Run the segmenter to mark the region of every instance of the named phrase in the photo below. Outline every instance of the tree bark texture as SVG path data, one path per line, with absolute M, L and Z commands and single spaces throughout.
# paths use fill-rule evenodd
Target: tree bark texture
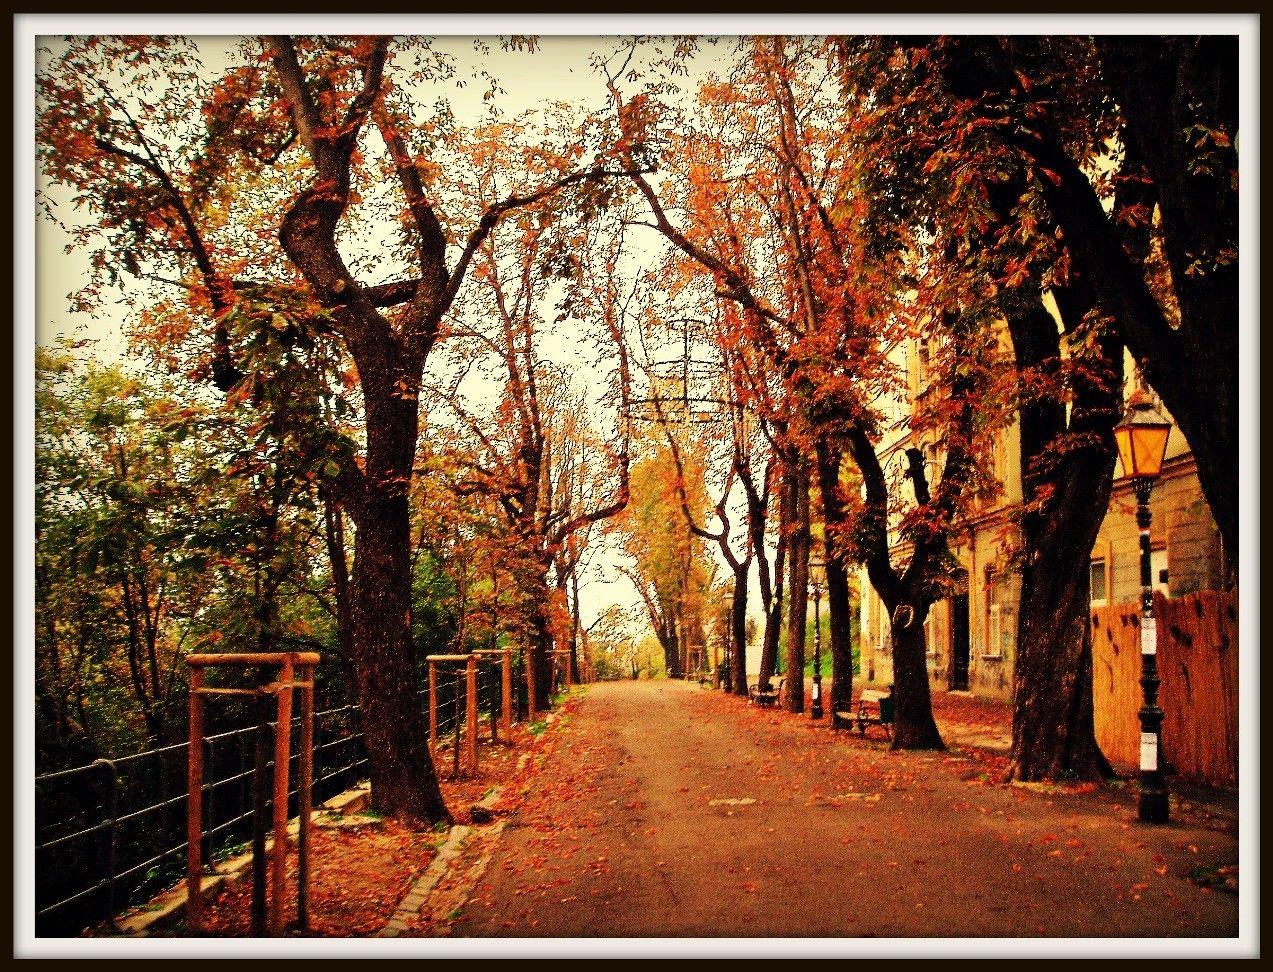
M 917 598 L 911 613 L 903 611 L 901 617 L 895 614 L 891 627 L 894 679 L 893 694 L 895 709 L 895 719 L 892 749 L 945 749 L 944 744 L 933 717 L 923 624 L 932 602 Z
M 851 708 L 853 684 L 852 633 L 855 624 L 849 585 L 849 572 L 835 538 L 838 532 L 846 526 L 848 517 L 839 489 L 841 453 L 821 436 L 816 443 L 818 476 L 824 523 L 823 552 L 828 602 L 831 666 L 830 711 L 847 711 Z
M 744 562 L 736 572 L 730 612 L 731 638 L 730 676 L 732 694 L 747 697 L 746 653 L 747 649 L 746 630 L 748 593 L 749 593 L 749 562 Z
M 805 706 L 804 676 L 806 627 L 808 609 L 808 590 L 810 534 L 809 475 L 808 465 L 796 455 L 789 458 L 791 498 L 789 502 L 795 513 L 788 558 L 789 570 L 789 602 L 785 659 L 784 706 L 791 713 L 803 713 Z
M 1121 404 L 1122 348 L 1116 338 L 1106 336 L 1091 370 L 1102 373 L 1094 380 L 1078 380 L 1068 419 L 1065 402 L 1055 395 L 1025 401 L 1020 410 L 1021 461 L 1025 511 L 1022 518 L 1023 568 L 1013 685 L 1013 737 L 1009 778 L 1027 781 L 1066 777 L 1099 778 L 1112 771 L 1096 742 L 1092 706 L 1092 664 L 1089 616 L 1091 551 L 1109 503 L 1115 459 L 1112 431 Z M 1019 370 L 1037 369 L 1061 358 L 1056 323 L 1036 297 L 1007 313 Z M 1091 304 L 1091 294 L 1074 287 L 1056 292 L 1066 320 L 1080 319 Z

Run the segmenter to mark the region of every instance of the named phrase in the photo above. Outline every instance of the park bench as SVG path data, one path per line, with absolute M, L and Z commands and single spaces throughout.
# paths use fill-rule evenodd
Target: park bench
M 833 711 L 832 722 L 833 729 L 848 728 L 856 728 L 863 737 L 868 727 L 877 724 L 883 728 L 887 737 L 891 739 L 894 719 L 894 701 L 891 691 L 863 690 L 859 696 L 856 708 L 850 711 Z
M 775 704 L 779 698 L 785 678 L 780 678 L 776 684 L 771 684 L 769 689 L 762 689 L 760 683 L 754 683 L 748 686 L 748 693 L 750 701 L 757 705 L 768 706 Z

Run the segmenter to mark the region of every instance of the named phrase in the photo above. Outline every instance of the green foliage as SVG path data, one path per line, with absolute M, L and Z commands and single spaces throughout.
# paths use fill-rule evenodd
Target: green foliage
M 452 650 L 458 629 L 456 606 L 457 585 L 440 560 L 431 553 L 423 553 L 416 561 L 413 572 L 413 639 L 418 657 L 423 658 L 426 654 L 444 653 Z
M 830 617 L 824 603 L 821 613 L 821 640 L 822 648 L 821 671 L 823 677 L 829 677 L 831 672 L 830 637 Z M 806 622 L 805 647 L 806 654 L 804 670 L 807 677 L 812 677 L 814 668 L 815 623 L 814 613 L 811 609 Z M 860 672 L 860 633 L 858 624 L 849 624 L 853 670 L 855 678 Z M 785 660 L 786 628 L 784 624 L 780 632 L 776 674 L 782 674 Z M 851 604 L 850 617 L 857 618 L 856 604 Z
M 139 749 L 150 743 L 172 741 L 184 733 L 185 654 L 198 650 L 255 649 L 265 643 L 324 649 L 336 642 L 333 621 L 316 598 L 293 596 L 325 588 L 326 580 L 314 566 L 314 496 L 280 445 L 272 450 L 244 425 L 234 404 L 218 408 L 182 382 L 136 378 L 119 365 L 103 366 L 71 345 L 36 350 L 37 759 L 44 769 Z M 226 704 L 217 713 L 230 716 L 242 705 Z

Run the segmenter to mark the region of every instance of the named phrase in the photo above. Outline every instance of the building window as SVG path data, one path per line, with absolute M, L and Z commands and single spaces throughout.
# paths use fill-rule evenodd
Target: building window
M 1009 586 L 1010 574 L 996 571 L 987 573 L 986 592 L 986 645 L 983 656 L 989 658 L 1004 658 L 1009 652 L 1016 634 L 1016 605 Z
M 1108 590 L 1106 568 L 1106 560 L 1102 558 L 1094 558 L 1090 564 L 1090 604 L 1094 607 L 1105 606 L 1108 602 Z
M 925 464 L 924 473 L 928 484 L 931 490 L 938 483 L 944 458 L 941 448 L 935 443 L 929 443 L 922 448 Z
M 931 380 L 931 375 L 935 354 L 932 342 L 929 337 L 921 337 L 915 343 L 913 353 L 909 356 L 912 363 L 913 393 L 917 395 L 924 395 L 928 390 Z
M 872 613 L 872 618 L 874 633 L 875 653 L 882 656 L 888 652 L 889 626 L 883 602 L 873 595 L 872 604 L 875 609 Z

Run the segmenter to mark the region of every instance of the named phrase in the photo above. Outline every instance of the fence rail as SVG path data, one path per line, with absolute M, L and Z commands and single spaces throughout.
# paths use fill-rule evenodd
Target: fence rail
M 462 744 L 467 717 L 467 698 L 464 667 L 439 667 L 437 673 L 437 736 L 434 749 L 447 760 L 458 760 L 459 748 Z M 477 706 L 480 740 L 485 730 L 492 741 L 498 739 L 498 725 L 503 703 L 502 674 L 499 665 L 477 665 Z M 517 709 L 518 696 L 515 690 L 512 708 Z M 448 763 L 439 763 L 439 771 L 446 770 Z M 487 720 L 486 730 L 481 725 L 483 718 Z M 515 710 L 509 717 L 514 719 L 518 716 Z M 456 772 L 454 762 L 450 772 Z
M 180 877 L 185 867 L 188 741 L 36 776 L 35 874 L 37 935 L 73 934 L 143 900 Z M 242 845 L 250 836 L 253 804 L 255 724 L 213 733 L 204 739 L 203 860 L 214 861 Z M 365 777 L 368 761 L 354 705 L 316 711 L 314 718 L 314 800 L 319 803 Z M 438 673 L 439 744 L 458 745 L 457 728 L 463 734 L 466 700 L 463 671 Z M 481 665 L 478 680 L 478 717 L 489 716 L 489 731 L 494 739 L 502 703 L 499 666 Z M 521 660 L 514 665 L 514 720 L 527 711 Z M 293 745 L 288 780 L 299 781 L 299 754 Z M 420 690 L 420 732 L 426 732 L 427 691 Z M 289 809 L 295 810 L 299 784 L 294 781 L 289 793 Z M 267 787 L 266 815 L 272 815 L 272 788 Z M 299 734 L 299 715 L 290 722 L 291 732 Z
M 36 777 L 36 842 L 35 849 L 37 934 L 67 934 L 104 919 L 178 878 L 183 869 L 188 844 L 185 838 L 187 741 Z M 248 838 L 251 818 L 255 725 L 215 733 L 204 740 L 203 835 L 205 860 L 214 860 Z M 314 713 L 314 794 L 320 802 L 364 776 L 367 760 L 353 705 Z M 297 799 L 298 786 L 289 790 L 289 805 Z M 299 732 L 298 717 L 290 722 L 290 731 Z

